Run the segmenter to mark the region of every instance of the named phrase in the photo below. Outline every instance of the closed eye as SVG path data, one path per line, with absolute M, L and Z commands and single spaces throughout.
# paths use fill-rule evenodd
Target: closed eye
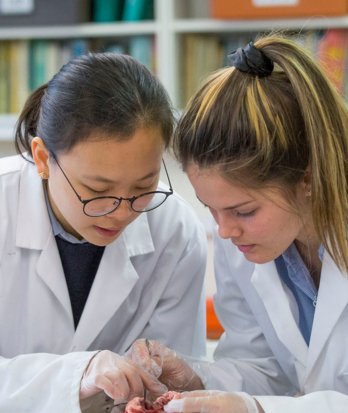
M 239 217 L 249 217 L 255 215 L 255 214 L 257 210 L 258 209 L 254 209 L 254 210 L 246 212 L 233 211 L 234 214 Z
M 110 190 L 109 188 L 103 189 L 102 190 L 98 189 L 98 190 L 94 188 L 92 188 L 86 185 L 83 185 L 85 189 L 91 193 L 100 195 L 105 194 Z

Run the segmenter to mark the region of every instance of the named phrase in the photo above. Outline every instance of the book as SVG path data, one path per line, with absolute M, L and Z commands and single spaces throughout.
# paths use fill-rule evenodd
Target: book
M 19 113 L 23 107 L 26 100 L 29 94 L 29 42 L 25 40 L 14 40 L 9 43 L 9 64 L 10 68 L 9 75 L 9 86 L 10 90 L 9 101 L 9 107 L 8 109 L 10 113 Z
M 142 64 L 146 66 L 149 70 L 154 71 L 153 65 L 153 61 L 152 52 L 153 50 L 151 37 L 147 36 L 135 36 L 130 39 L 129 44 L 129 54 Z
M 47 52 L 46 54 L 47 46 L 47 40 L 38 40 L 33 40 L 30 42 L 29 53 L 29 88 L 31 92 L 43 84 L 47 81 L 46 74 L 46 62 Z
M 348 52 L 348 31 L 343 29 L 328 29 L 320 41 L 318 51 L 318 60 L 327 76 L 331 81 L 339 93 L 344 94 L 346 67 Z
M 71 55 L 70 57 L 71 59 L 77 57 L 81 55 L 87 54 L 89 52 L 89 48 L 88 41 L 85 39 L 75 39 L 70 42 Z
M 123 11 L 122 20 L 127 21 L 136 21 L 148 19 L 153 19 L 153 0 L 125 0 L 124 5 Z
M 9 66 L 10 58 L 9 54 L 10 42 L 6 41 L 1 41 L 0 44 L 0 113 L 9 113 L 9 83 L 8 79 L 10 67 Z
M 49 80 L 57 73 L 60 68 L 62 64 L 61 59 L 61 45 L 56 41 L 49 41 L 47 45 L 46 54 L 46 79 Z
M 124 0 L 94 0 L 92 4 L 92 21 L 101 23 L 106 22 L 111 22 L 121 20 L 123 12 Z
M 222 67 L 224 51 L 223 46 L 218 36 L 212 35 L 204 35 L 190 34 L 185 36 L 184 41 L 184 63 L 182 76 L 184 80 L 184 95 L 182 96 L 183 104 L 186 104 L 188 101 L 198 89 L 204 80 L 217 69 Z

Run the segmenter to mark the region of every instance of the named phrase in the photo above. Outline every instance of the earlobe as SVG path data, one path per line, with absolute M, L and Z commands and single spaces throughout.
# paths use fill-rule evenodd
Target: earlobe
M 310 166 L 308 166 L 305 171 L 303 179 L 303 183 L 305 195 L 307 197 L 311 197 L 312 192 L 311 189 L 311 170 Z
M 43 141 L 40 137 L 36 137 L 32 139 L 31 146 L 32 153 L 33 159 L 37 169 L 38 174 L 40 175 L 41 179 L 46 180 L 49 178 L 49 164 L 48 166 L 49 153 Z

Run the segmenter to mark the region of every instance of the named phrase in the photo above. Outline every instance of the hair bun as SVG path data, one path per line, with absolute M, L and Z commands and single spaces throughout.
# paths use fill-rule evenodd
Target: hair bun
M 261 77 L 269 76 L 272 72 L 274 67 L 273 61 L 266 56 L 262 51 L 254 46 L 252 42 L 249 42 L 245 48 L 240 48 L 228 54 L 228 59 L 230 66 L 234 66 L 240 71 Z

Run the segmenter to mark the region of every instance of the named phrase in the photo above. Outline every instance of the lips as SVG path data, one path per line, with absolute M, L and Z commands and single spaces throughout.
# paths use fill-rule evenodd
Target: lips
M 256 244 L 251 244 L 245 245 L 239 244 L 241 245 L 236 245 L 236 246 L 241 252 L 245 254 L 246 253 L 250 252 L 251 250 L 255 245 Z
M 94 226 L 94 227 L 99 234 L 103 236 L 110 237 L 114 237 L 119 234 L 121 230 L 117 228 L 105 228 L 97 226 Z

